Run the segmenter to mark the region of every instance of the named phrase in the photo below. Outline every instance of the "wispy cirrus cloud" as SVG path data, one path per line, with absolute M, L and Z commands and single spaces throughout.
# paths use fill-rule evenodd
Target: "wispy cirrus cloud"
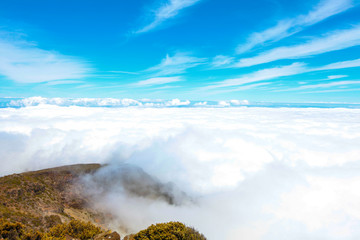
M 353 80 L 351 81 L 338 81 L 323 83 L 313 84 L 305 85 L 297 87 L 292 88 L 280 89 L 275 90 L 275 92 L 279 92 L 296 91 L 302 90 L 321 89 L 326 89 L 330 88 L 337 87 L 343 88 L 352 85 L 359 85 L 360 87 L 360 81 L 358 80 Z
M 297 75 L 305 73 L 329 70 L 344 69 L 349 68 L 360 67 L 360 59 L 353 60 L 333 63 L 326 65 L 318 67 L 308 67 L 305 63 L 297 62 L 290 65 L 281 66 L 272 68 L 268 68 L 256 71 L 251 73 L 245 74 L 236 78 L 227 79 L 222 81 L 217 82 L 204 87 L 200 88 L 200 90 L 206 90 L 222 88 L 232 88 L 225 90 L 219 90 L 222 92 L 229 92 L 234 91 L 245 90 L 260 86 L 267 85 L 271 83 L 271 82 L 260 83 L 263 81 L 268 81 L 283 77 Z M 330 75 L 326 80 L 331 80 L 348 77 L 348 75 Z M 321 85 L 326 87 L 331 87 L 332 82 L 328 85 Z M 346 82 L 350 84 L 349 81 L 342 81 L 342 84 Z
M 178 52 L 173 55 L 166 55 L 166 57 L 162 59 L 160 63 L 154 66 L 139 72 L 141 74 L 141 78 L 137 78 L 135 82 L 128 85 L 128 86 L 133 87 L 149 87 L 161 85 L 165 85 L 157 88 L 162 89 L 173 88 L 174 86 L 167 85 L 185 80 L 182 74 L 186 73 L 188 69 L 193 68 L 200 65 L 205 64 L 207 60 L 206 58 L 200 58 L 192 56 L 190 53 L 182 52 Z
M 252 73 L 246 74 L 238 78 L 229 79 L 215 83 L 203 88 L 206 89 L 211 89 L 218 88 L 231 87 L 238 86 L 250 83 L 262 81 L 269 80 L 281 77 L 294 75 L 302 73 L 308 71 L 304 63 L 293 63 L 293 64 L 285 66 L 263 69 Z
M 146 70 L 146 71 L 150 72 L 154 72 L 154 75 L 158 76 L 162 76 L 178 74 L 185 73 L 187 69 L 195 67 L 199 65 L 204 64 L 207 59 L 205 58 L 200 58 L 192 56 L 188 53 L 179 52 L 172 56 L 168 55 L 162 60 L 160 64 L 157 65 Z
M 330 64 L 329 64 L 325 66 L 316 68 L 316 70 L 333 70 L 338 69 L 349 68 L 360 67 L 360 59 L 354 59 L 356 60 L 351 60 L 347 61 L 337 62 Z
M 348 75 L 330 75 L 330 77 L 329 75 L 327 79 L 330 80 L 344 78 L 348 77 Z
M 284 47 L 280 47 L 261 53 L 256 56 L 242 59 L 233 65 L 235 67 L 245 67 L 252 66 L 284 59 L 296 59 L 308 57 L 333 51 L 345 49 L 351 47 L 360 45 L 360 25 L 344 30 L 339 30 L 326 35 L 322 37 L 311 40 L 303 44 L 296 45 Z
M 295 90 L 310 89 L 319 88 L 326 88 L 338 86 L 344 86 L 356 84 L 360 85 L 360 81 L 335 81 L 337 82 L 324 83 L 309 85 L 301 86 L 297 88 L 292 89 Z
M 220 94 L 234 92 L 240 91 L 244 91 L 252 89 L 257 89 L 261 88 L 266 87 L 272 83 L 270 82 L 260 82 L 256 83 L 252 82 L 252 83 L 245 84 L 238 86 L 230 88 L 226 88 L 218 89 L 214 91 L 211 92 L 211 94 Z
M 211 65 L 216 68 L 216 67 L 220 67 L 227 66 L 233 63 L 234 59 L 234 57 L 226 56 L 222 55 L 219 55 L 215 56 L 212 60 Z
M 176 16 L 177 16 L 182 9 L 189 7 L 201 1 L 202 0 L 168 0 L 158 8 L 151 11 L 154 13 L 153 18 L 153 19 L 150 23 L 136 31 L 135 32 L 136 34 L 148 32 L 148 31 L 153 30 L 167 20 Z
M 13 81 L 23 83 L 33 83 L 54 81 L 61 80 L 71 80 L 84 78 L 89 75 L 92 70 L 87 63 L 74 57 L 63 55 L 57 52 L 40 49 L 32 43 L 31 44 L 25 41 L 14 42 L 0 39 L 0 74 Z
M 314 90 L 303 92 L 306 93 L 326 93 L 343 92 L 355 92 L 360 91 L 360 88 L 339 88 L 335 89 L 326 89 Z
M 243 53 L 250 50 L 259 45 L 271 42 L 275 42 L 292 35 L 302 30 L 306 27 L 317 23 L 322 21 L 330 17 L 345 11 L 354 6 L 353 0 L 322 0 L 319 4 L 314 7 L 311 11 L 304 15 L 300 15 L 294 18 L 279 21 L 276 25 L 261 32 L 257 32 L 250 35 L 244 44 L 239 45 L 236 50 L 237 54 Z
M 115 71 L 108 71 L 109 73 L 118 74 L 124 74 L 133 75 L 137 75 L 140 73 L 135 72 L 123 71 L 117 70 L 113 70 Z
M 49 86 L 53 85 L 59 85 L 74 84 L 79 84 L 84 82 L 82 81 L 66 80 L 62 80 L 58 81 L 51 81 L 44 84 Z
M 150 79 L 140 81 L 132 85 L 135 86 L 140 87 L 149 86 L 160 85 L 172 83 L 182 81 L 181 77 L 179 76 L 176 76 L 172 77 L 162 77 L 148 78 Z

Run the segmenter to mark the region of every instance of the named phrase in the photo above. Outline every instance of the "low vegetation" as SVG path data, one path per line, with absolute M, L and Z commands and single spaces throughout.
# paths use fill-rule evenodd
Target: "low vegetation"
M 90 207 L 85 196 L 81 194 L 82 187 L 77 178 L 86 174 L 90 174 L 97 171 L 101 166 L 98 164 L 82 164 L 55 168 L 0 177 L 0 240 L 63 240 L 67 239 L 82 240 L 92 239 L 97 240 L 120 240 L 120 236 L 115 232 L 107 231 L 102 228 L 107 228 L 102 223 L 106 222 L 106 217 L 111 217 L 95 210 Z M 206 238 L 200 233 L 194 229 L 179 222 L 170 222 L 152 225 L 139 233 L 126 236 L 123 240 L 205 240 Z
M 199 233 L 198 231 L 179 222 L 171 222 L 167 223 L 163 223 L 152 225 L 146 229 L 141 231 L 138 233 L 132 236 L 132 239 L 137 240 L 206 240 L 203 234 Z
M 17 222 L 13 223 L 3 219 L 0 219 L 0 239 L 13 240 L 40 240 L 45 239 L 47 238 L 43 238 L 43 234 L 40 232 L 32 230 L 27 229 L 22 223 Z
M 100 219 L 102 218 L 88 206 L 85 198 L 81 193 L 81 186 L 77 181 L 79 176 L 94 172 L 101 167 L 99 164 L 85 164 L 81 165 L 74 165 L 17 174 L 8 175 L 0 178 L 0 218 L 6 219 L 10 222 L 18 222 L 29 228 L 42 232 L 46 232 L 52 227 L 60 223 L 69 221 L 74 218 L 77 219 L 77 216 L 68 214 L 80 212 L 87 216 L 95 216 L 92 218 L 79 220 L 91 221 L 95 224 L 95 218 Z
M 104 231 L 100 229 L 102 228 L 97 227 L 89 222 L 87 223 L 76 220 L 72 220 L 68 223 L 61 224 L 54 226 L 56 227 L 51 228 L 49 232 L 45 234 L 46 237 L 52 239 L 64 239 L 67 235 L 81 240 L 92 239 L 97 235 L 103 232 Z
M 72 220 L 67 223 L 59 224 L 53 227 L 47 232 L 41 232 L 30 229 L 21 223 L 17 222 L 13 223 L 3 219 L 0 219 L 0 239 L 17 240 L 64 240 L 68 235 L 72 238 L 83 240 L 90 239 L 94 239 L 95 236 L 104 232 L 101 228 L 97 227 L 89 222 L 87 223 L 80 221 L 76 220 Z

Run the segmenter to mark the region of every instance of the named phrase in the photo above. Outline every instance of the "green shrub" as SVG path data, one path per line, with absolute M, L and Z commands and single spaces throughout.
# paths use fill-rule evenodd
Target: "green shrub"
M 24 236 L 24 225 L 20 223 L 12 223 L 7 221 L 3 219 L 0 219 L 0 234 L 1 238 L 8 239 L 15 239 L 20 238 L 23 234 Z
M 18 222 L 13 223 L 3 219 L 0 219 L 0 239 L 17 240 L 41 240 L 42 238 L 42 233 L 33 231 L 32 230 L 28 231 L 27 230 L 24 225 Z
M 200 233 L 194 229 L 186 226 L 182 223 L 178 222 L 171 222 L 167 223 L 163 223 L 152 225 L 146 229 L 139 232 L 132 237 L 135 240 L 206 240 L 206 238 Z
M 91 239 L 96 235 L 102 232 L 101 228 L 97 227 L 89 222 L 87 223 L 82 222 L 77 220 L 71 220 L 69 223 L 59 224 L 52 228 L 51 228 L 49 232 L 49 233 L 45 235 L 51 239 L 62 239 L 67 235 L 68 235 L 74 238 L 78 238 L 82 240 L 89 239 Z

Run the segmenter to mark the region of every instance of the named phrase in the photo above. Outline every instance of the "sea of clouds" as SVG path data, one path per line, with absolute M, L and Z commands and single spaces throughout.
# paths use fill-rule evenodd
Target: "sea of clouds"
M 17 98 L 0 98 L 0 108 L 8 108 L 6 107 L 17 108 L 42 105 L 68 106 L 95 107 L 122 108 L 127 107 L 152 108 L 216 108 L 239 107 L 286 107 L 307 108 L 311 107 L 322 108 L 355 108 L 360 109 L 360 103 L 336 103 L 326 102 L 304 103 L 287 103 L 259 102 L 250 102 L 247 100 L 240 100 L 236 99 L 230 100 L 208 101 L 195 101 L 175 99 L 168 100 L 160 99 L 142 99 L 120 98 L 47 98 L 37 96 L 39 97 Z
M 13 107 L 17 108 L 21 107 L 36 106 L 45 104 L 49 105 L 64 106 L 71 106 L 94 107 L 112 107 L 116 108 L 127 107 L 155 108 L 187 107 L 228 107 L 245 106 L 250 104 L 247 100 L 212 101 L 194 101 L 175 99 L 170 100 L 156 99 L 139 99 L 139 100 L 127 98 L 120 99 L 118 98 L 55 98 L 33 97 L 29 97 L 27 98 L 0 98 L 0 107 Z
M 164 196 L 169 196 L 175 201 L 169 201 L 168 197 L 157 197 L 153 193 L 132 194 L 119 187 L 113 187 L 96 196 L 95 203 L 98 207 L 115 215 L 113 226 L 122 225 L 129 232 L 135 232 L 155 222 L 181 221 L 196 228 L 211 240 L 224 239 L 268 240 L 311 239 L 360 239 L 360 109 L 330 108 L 263 108 L 259 107 L 223 108 L 146 108 L 130 107 L 118 108 L 50 105 L 46 102 L 17 108 L 0 108 L 0 142 L 1 176 L 11 173 L 77 163 L 109 163 L 102 171 L 102 176 L 113 176 L 126 173 L 132 173 L 122 181 L 140 184 L 144 178 L 151 186 L 163 186 L 156 189 Z

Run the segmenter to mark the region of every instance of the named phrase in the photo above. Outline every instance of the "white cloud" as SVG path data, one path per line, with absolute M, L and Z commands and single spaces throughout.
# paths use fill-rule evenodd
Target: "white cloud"
M 308 91 L 305 93 L 322 93 L 337 92 L 356 92 L 360 91 L 360 88 L 339 88 L 337 89 L 320 90 Z
M 218 104 L 219 107 L 229 107 L 230 105 L 231 104 L 227 101 L 219 101 Z
M 110 98 L 54 98 L 34 97 L 25 98 L 14 100 L 10 100 L 5 106 L 12 107 L 19 107 L 42 106 L 51 105 L 55 106 L 68 107 L 74 106 L 87 107 L 99 107 L 122 108 L 129 107 L 150 108 L 154 107 L 159 108 L 175 107 L 180 106 L 185 106 L 192 107 L 191 103 L 188 99 L 184 101 L 179 99 L 165 100 L 151 100 L 147 99 L 137 100 L 125 98 L 124 99 Z M 156 89 L 162 89 L 161 87 Z
M 199 107 L 203 106 L 207 106 L 207 101 L 203 101 L 205 102 L 199 102 L 194 104 L 194 106 L 201 106 Z
M 332 63 L 322 67 L 319 67 L 315 69 L 316 71 L 327 70 L 341 69 L 345 68 L 349 68 L 360 67 L 360 59 L 354 59 L 356 60 L 345 61 Z
M 308 71 L 304 64 L 302 63 L 293 63 L 293 64 L 285 66 L 278 67 L 260 70 L 249 74 L 244 75 L 238 78 L 230 79 L 215 83 L 206 87 L 203 88 L 206 89 L 211 89 L 225 87 L 230 87 L 237 86 L 245 84 L 250 83 L 261 81 L 270 80 L 286 76 L 289 76 L 299 74 Z
M 123 71 L 115 70 L 117 71 L 113 70 L 115 71 L 108 71 L 109 73 L 120 74 L 126 74 L 133 75 L 137 75 L 140 73 L 136 72 Z
M 345 49 L 351 47 L 356 46 L 360 44 L 360 25 L 349 29 L 338 31 L 333 32 L 325 36 L 311 40 L 303 44 L 285 47 L 280 47 L 261 53 L 258 55 L 253 57 L 241 59 L 232 66 L 236 67 L 245 67 L 252 66 L 275 61 L 285 59 L 295 59 L 313 56 L 316 55 L 328 52 Z
M 55 98 L 33 97 L 21 99 L 15 100 L 11 100 L 8 104 L 9 107 L 23 107 L 43 105 L 67 106 L 77 106 L 100 107 L 119 107 L 138 106 L 142 106 L 142 102 L 133 99 L 129 99 L 123 98 L 125 99 L 105 98 L 73 98 L 75 99 L 67 98 Z
M 58 85 L 73 84 L 79 84 L 84 82 L 82 81 L 66 80 L 57 80 L 59 81 L 55 81 L 47 82 L 46 85 Z
M 147 32 L 154 29 L 160 25 L 167 20 L 174 17 L 179 14 L 179 12 L 183 9 L 191 6 L 199 2 L 201 0 L 167 0 L 165 4 L 161 5 L 158 9 L 153 10 L 152 12 L 154 12 L 153 21 L 144 27 L 136 31 L 135 33 L 142 33 Z
M 176 82 L 182 81 L 181 77 L 177 76 L 173 77 L 159 77 L 151 78 L 146 80 L 140 81 L 134 84 L 136 86 L 148 86 L 159 85 Z
M 252 83 L 248 85 L 244 86 L 237 87 L 232 90 L 232 91 L 236 90 L 234 91 L 241 91 L 245 90 L 252 89 L 259 87 L 266 86 L 264 85 L 268 85 L 271 83 L 267 82 L 264 82 L 260 83 Z
M 0 39 L 0 74 L 11 80 L 23 83 L 32 83 L 53 81 L 60 80 L 69 80 L 80 79 L 88 76 L 91 70 L 86 62 L 85 62 L 70 56 L 66 56 L 56 52 L 44 50 L 25 42 L 11 42 Z
M 171 183 L 196 201 L 178 206 L 168 204 L 162 200 L 131 196 L 111 190 L 95 199 L 105 212 L 110 211 L 122 225 L 135 232 L 155 222 L 182 221 L 204 233 L 209 240 L 221 239 L 232 240 L 241 236 L 245 239 L 283 240 L 288 239 L 337 239 L 347 240 L 360 238 L 358 226 L 360 222 L 358 166 L 360 162 L 360 122 L 360 109 L 242 108 L 110 108 L 64 107 L 42 105 L 17 109 L 0 108 L 0 153 L 2 166 L 0 175 L 66 164 L 95 162 L 111 164 L 109 170 L 123 163 L 139 167 L 163 183 Z M 170 104 L 181 104 L 181 100 L 173 100 Z
M 212 102 L 210 103 L 206 101 L 202 102 L 197 102 L 193 104 L 194 107 L 205 108 L 215 108 L 234 107 L 241 107 L 246 106 L 250 104 L 248 100 L 241 100 L 233 99 L 235 100 L 226 101 L 224 100 L 213 103 L 215 102 Z
M 233 105 L 248 105 L 249 103 L 249 101 L 245 100 L 230 100 L 230 103 Z
M 89 107 L 124 108 L 128 107 L 135 108 L 169 108 L 176 107 L 197 108 L 201 107 L 212 108 L 224 107 L 224 105 L 218 103 L 220 102 L 192 102 L 188 100 L 181 100 L 176 98 L 171 100 L 151 99 L 143 99 L 139 100 L 124 98 L 125 99 L 109 98 L 55 98 L 33 97 L 28 98 L 3 100 L 3 106 L 12 108 L 27 107 L 42 106 L 44 107 L 48 106 L 69 107 Z M 249 105 L 249 101 L 245 100 L 231 100 L 229 101 L 220 101 L 221 103 L 224 102 L 226 106 L 239 107 Z M 167 86 L 163 87 L 155 87 L 151 89 L 159 90 L 167 89 Z
M 328 233 L 340 238 L 351 238 L 352 230 L 350 229 L 359 223 L 360 215 L 360 208 L 356 205 L 360 198 L 353 188 L 360 186 L 360 180 L 359 176 L 355 176 L 343 178 L 316 176 L 309 175 L 306 179 L 308 186 L 301 186 L 297 187 L 290 192 L 285 194 L 281 198 L 281 202 L 278 208 L 268 210 L 281 219 L 292 220 L 305 223 L 308 228 L 312 231 L 318 230 L 327 226 L 331 226 Z M 309 214 L 313 216 L 311 219 L 308 218 Z M 300 212 L 298 206 L 302 206 Z
M 304 73 L 320 71 L 328 70 L 343 69 L 347 68 L 360 67 L 360 59 L 356 59 L 348 61 L 338 62 L 319 67 L 309 67 L 302 63 L 294 63 L 290 65 L 264 69 L 256 71 L 255 72 L 243 75 L 237 78 L 228 79 L 197 89 L 201 91 L 206 90 L 219 88 L 232 87 L 238 87 L 233 89 L 221 90 L 216 92 L 220 93 L 246 90 L 269 84 L 271 83 L 267 82 L 261 83 L 260 81 L 274 80 L 281 77 L 288 76 L 296 75 Z M 327 78 L 331 80 L 348 77 L 347 75 L 332 75 Z M 328 85 L 329 87 L 332 85 Z
M 272 84 L 269 82 L 260 82 L 258 83 L 252 83 L 241 85 L 238 87 L 232 87 L 225 89 L 218 90 L 211 92 L 214 94 L 221 94 L 231 92 L 236 92 L 248 90 L 252 89 L 256 89 L 257 88 Z M 233 104 L 232 106 L 241 106 L 239 105 Z M 248 100 L 243 100 L 246 101 Z
M 225 65 L 229 65 L 234 62 L 234 57 L 225 56 L 221 55 L 219 55 L 215 57 L 212 60 L 211 65 L 215 67 L 223 66 Z
M 338 82 L 323 83 L 310 85 L 306 85 L 295 88 L 289 88 L 283 91 L 305 90 L 303 89 L 325 88 L 327 88 L 343 86 L 354 85 L 360 85 L 360 81 L 336 81 Z
M 250 50 L 258 45 L 264 44 L 265 43 L 269 41 L 274 41 L 279 40 L 289 35 L 288 31 L 291 27 L 292 23 L 292 21 L 280 21 L 276 26 L 259 33 L 254 33 L 248 38 L 246 43 L 238 46 L 235 51 L 239 54 L 243 53 Z
M 355 84 L 360 84 L 360 81 L 338 81 L 340 82 L 335 82 L 327 83 L 312 85 L 302 86 L 302 89 L 317 88 L 325 88 L 337 86 L 343 86 Z
M 259 45 L 262 45 L 269 42 L 275 42 L 292 35 L 300 31 L 305 27 L 315 24 L 337 14 L 345 11 L 354 6 L 352 0 L 322 0 L 319 4 L 312 9 L 309 13 L 305 15 L 301 15 L 291 19 L 283 20 L 279 21 L 276 26 L 272 27 L 261 32 L 254 33 L 247 39 L 246 43 L 238 46 L 237 51 L 239 54 L 247 51 Z
M 190 101 L 189 100 L 183 101 L 182 101 L 178 99 L 173 99 L 173 100 L 166 102 L 165 101 L 165 106 L 186 106 L 190 104 Z
M 328 76 L 328 79 L 331 80 L 337 79 L 344 78 L 348 77 L 348 75 L 332 75 Z
M 145 71 L 153 72 L 155 76 L 162 76 L 178 74 L 186 72 L 187 69 L 195 67 L 204 63 L 207 60 L 204 58 L 199 58 L 191 56 L 187 53 L 185 53 L 179 52 L 172 56 L 168 55 L 162 60 L 160 64 L 150 68 Z

